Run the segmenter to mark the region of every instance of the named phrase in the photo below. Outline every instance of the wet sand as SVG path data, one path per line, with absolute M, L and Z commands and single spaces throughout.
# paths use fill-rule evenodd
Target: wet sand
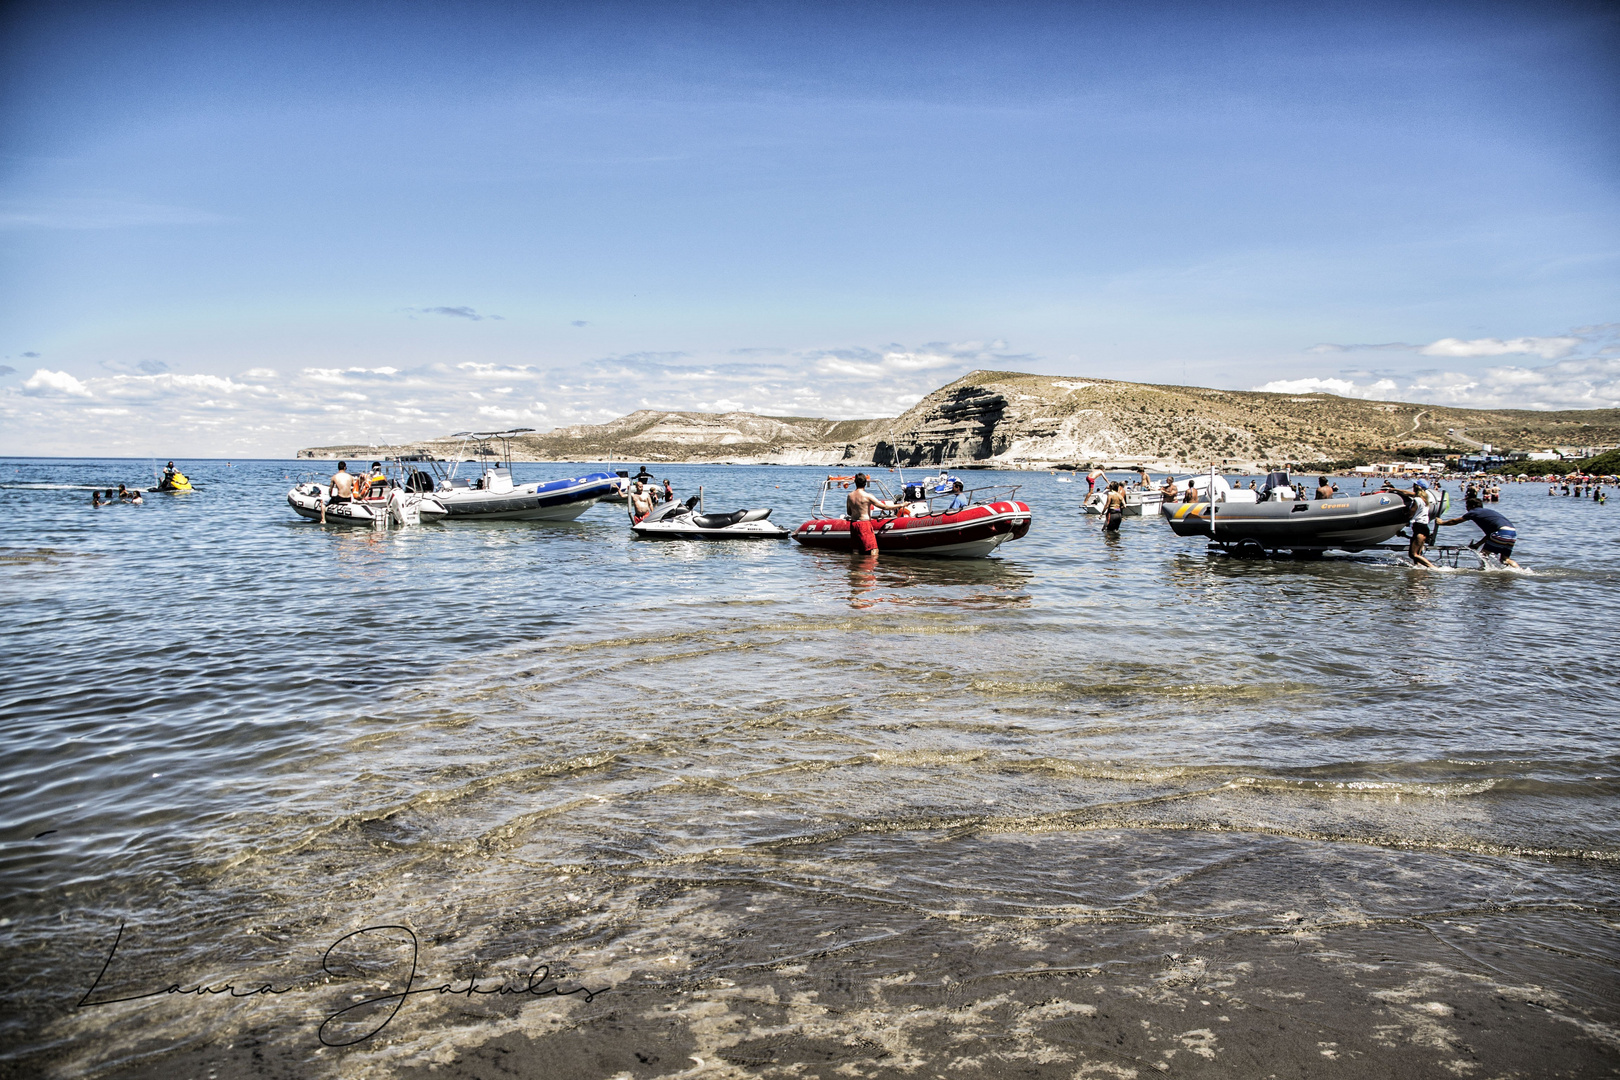
M 631 896 L 658 945 L 615 972 L 581 970 L 586 942 L 560 968 L 563 984 L 613 985 L 593 998 L 414 1001 L 374 1039 L 347 1049 L 319 1049 L 313 1013 L 258 1025 L 241 1005 L 240 1021 L 199 1032 L 199 1045 L 164 1052 L 156 1043 L 128 1049 L 148 1056 L 129 1069 L 102 1060 L 91 1075 L 166 1080 L 312 1076 L 431 1078 L 788 1077 L 1137 1077 L 1151 1075 L 1274 1077 L 1576 1077 L 1613 1075 L 1620 1063 L 1620 990 L 1612 980 L 1620 939 L 1606 956 L 1581 953 L 1614 925 L 1612 914 L 1575 902 L 1510 909 L 1493 903 L 1436 914 L 1335 919 L 1280 910 L 1267 924 L 1235 929 L 1218 917 L 1154 918 L 1126 913 L 1083 919 L 938 916 L 826 894 L 663 879 L 631 886 Z M 748 916 L 771 912 L 769 935 L 749 931 Z M 679 954 L 668 952 L 676 926 L 689 927 Z M 57 1072 L 70 1063 L 35 1059 L 34 1067 Z M 1292 871 L 1308 876 L 1324 869 L 1299 862 Z

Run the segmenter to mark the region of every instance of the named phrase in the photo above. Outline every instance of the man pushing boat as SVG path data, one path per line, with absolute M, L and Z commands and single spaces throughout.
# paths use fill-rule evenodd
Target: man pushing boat
M 1509 519 L 1499 512 L 1485 507 L 1481 498 L 1471 494 L 1465 500 L 1465 514 L 1439 522 L 1445 526 L 1456 525 L 1468 521 L 1474 522 L 1486 535 L 1474 544 L 1482 554 L 1496 557 L 1505 567 L 1521 568 L 1511 557 L 1517 537 L 1516 530 Z
M 863 554 L 875 554 L 878 549 L 875 526 L 870 516 L 872 509 L 897 510 L 899 505 L 878 499 L 866 490 L 870 478 L 864 473 L 856 473 L 853 478 L 854 488 L 846 498 L 846 511 L 851 523 L 851 531 L 854 537 L 856 550 Z

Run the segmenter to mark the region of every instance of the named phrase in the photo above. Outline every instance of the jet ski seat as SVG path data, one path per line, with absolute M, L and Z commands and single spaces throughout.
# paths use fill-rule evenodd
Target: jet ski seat
M 724 514 L 702 515 L 694 514 L 692 520 L 697 527 L 708 529 L 720 529 L 744 522 L 767 519 L 772 511 L 769 507 L 760 509 L 740 510 Z

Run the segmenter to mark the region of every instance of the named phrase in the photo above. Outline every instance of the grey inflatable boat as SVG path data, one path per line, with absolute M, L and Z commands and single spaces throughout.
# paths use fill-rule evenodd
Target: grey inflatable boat
M 1385 491 L 1314 501 L 1268 500 L 1252 503 L 1195 502 L 1166 507 L 1165 515 L 1177 536 L 1208 536 L 1215 545 L 1236 554 L 1310 553 L 1333 549 L 1356 551 L 1386 542 L 1404 528 L 1409 518 L 1407 501 L 1398 493 Z

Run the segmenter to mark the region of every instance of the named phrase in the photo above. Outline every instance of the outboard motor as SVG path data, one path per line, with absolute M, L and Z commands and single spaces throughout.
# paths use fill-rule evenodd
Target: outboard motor
M 432 493 L 436 488 L 436 483 L 430 475 L 420 470 L 412 470 L 406 481 L 405 490 L 416 493 Z

